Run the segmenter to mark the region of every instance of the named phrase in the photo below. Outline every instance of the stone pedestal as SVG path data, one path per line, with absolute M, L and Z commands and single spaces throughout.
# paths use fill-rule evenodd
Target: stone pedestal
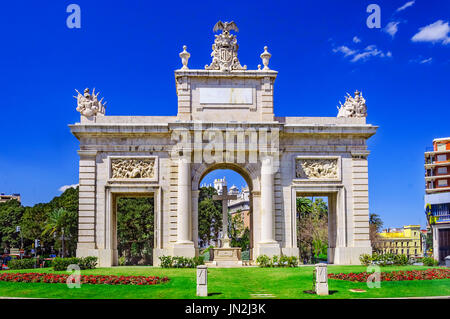
M 315 265 L 316 275 L 316 284 L 315 288 L 317 296 L 318 295 L 327 295 L 329 294 L 328 287 L 328 279 L 327 268 L 327 264 L 321 263 Z
M 201 296 L 204 297 L 208 296 L 207 281 L 207 266 L 203 265 L 199 265 L 198 267 L 197 265 L 197 290 L 196 292 L 197 296 Z
M 241 248 L 236 248 L 230 247 L 226 248 L 224 247 L 222 248 L 211 248 L 210 250 L 210 254 L 212 261 L 240 261 L 241 259 Z

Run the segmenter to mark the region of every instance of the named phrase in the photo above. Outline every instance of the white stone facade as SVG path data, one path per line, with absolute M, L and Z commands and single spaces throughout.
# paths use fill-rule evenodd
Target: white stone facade
M 296 196 L 329 196 L 329 262 L 337 264 L 359 264 L 359 254 L 371 252 L 369 236 L 367 139 L 376 133 L 377 127 L 366 123 L 366 117 L 274 117 L 273 90 L 277 72 L 267 68 L 255 70 L 192 70 L 187 68 L 187 61 L 184 57 L 183 68 L 175 71 L 175 81 L 178 98 L 178 114 L 174 116 L 81 116 L 81 121 L 70 126 L 71 131 L 80 142 L 79 182 L 80 188 L 79 211 L 79 235 L 77 256 L 98 256 L 101 267 L 117 265 L 116 199 L 121 196 L 153 196 L 155 211 L 154 226 L 154 265 L 159 264 L 159 255 L 194 256 L 198 254 L 198 201 L 200 182 L 204 176 L 214 169 L 232 169 L 241 174 L 246 181 L 250 190 L 251 216 L 251 257 L 254 261 L 259 254 L 298 255 L 296 227 Z M 221 132 L 247 132 L 243 140 L 237 139 L 237 146 L 226 154 L 239 158 L 240 145 L 246 144 L 243 161 L 216 161 L 196 160 L 195 150 L 208 148 L 207 135 L 202 135 L 200 143 L 193 143 L 193 149 L 177 149 L 177 138 L 185 133 L 195 140 L 199 125 L 205 130 Z M 262 156 L 261 149 L 257 150 L 257 162 L 251 160 L 253 132 L 277 132 L 277 141 L 271 151 L 277 154 L 279 165 L 275 171 L 273 161 Z M 313 170 L 314 177 L 297 174 L 297 166 L 300 160 L 308 160 L 308 169 Z M 151 167 L 152 173 L 141 174 L 142 167 Z M 112 163 L 116 163 L 118 172 L 113 179 Z M 140 163 L 138 171 L 134 170 L 133 163 Z

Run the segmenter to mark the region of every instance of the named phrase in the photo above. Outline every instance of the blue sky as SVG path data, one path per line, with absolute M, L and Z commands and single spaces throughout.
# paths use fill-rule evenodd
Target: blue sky
M 238 37 L 240 62 L 254 70 L 261 61 L 259 56 L 267 44 L 272 55 L 270 67 L 280 72 L 275 83 L 275 112 L 277 116 L 336 116 L 336 106 L 346 93 L 361 89 L 368 105 L 368 122 L 380 127 L 377 134 L 369 140 L 370 211 L 381 215 L 387 227 L 413 223 L 425 224 L 423 209 L 424 180 L 423 153 L 435 137 L 450 136 L 450 98 L 450 45 L 449 41 L 450 1 L 410 1 L 249 1 L 203 2 L 185 1 L 157 2 L 130 0 L 126 1 L 73 1 L 10 1 L 3 3 L 0 12 L 0 32 L 2 43 L 0 54 L 0 132 L 2 139 L 0 154 L 0 193 L 21 193 L 25 206 L 48 201 L 58 194 L 60 186 L 78 183 L 78 143 L 66 125 L 80 121 L 72 96 L 75 88 L 96 87 L 107 100 L 107 115 L 176 115 L 177 109 L 173 70 L 181 66 L 178 55 L 185 43 L 191 55 L 189 68 L 202 68 L 209 62 L 213 37 L 212 28 L 217 20 L 236 22 L 240 30 Z M 66 25 L 66 8 L 72 2 L 81 7 L 81 29 L 69 29 Z M 366 8 L 371 3 L 377 3 L 381 9 L 381 28 L 368 29 Z

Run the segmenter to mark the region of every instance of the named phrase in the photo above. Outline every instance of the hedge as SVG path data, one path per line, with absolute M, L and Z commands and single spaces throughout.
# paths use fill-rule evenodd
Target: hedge
M 87 257 L 83 257 L 79 258 L 75 257 L 63 258 L 58 257 L 53 259 L 52 264 L 53 269 L 56 271 L 63 271 L 67 270 L 68 266 L 72 264 L 78 265 L 79 266 L 81 270 L 88 269 L 92 269 L 96 268 L 98 258 L 93 256 L 89 256 Z

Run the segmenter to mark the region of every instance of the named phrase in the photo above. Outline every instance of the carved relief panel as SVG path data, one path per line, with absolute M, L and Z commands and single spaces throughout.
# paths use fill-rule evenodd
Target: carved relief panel
M 294 174 L 294 178 L 298 180 L 306 180 L 331 181 L 339 181 L 341 178 L 340 157 L 334 157 L 330 156 L 318 157 L 307 156 L 303 157 L 295 157 Z
M 158 177 L 157 176 L 157 157 L 137 156 L 129 156 L 119 157 L 113 156 L 115 157 L 109 157 L 110 179 L 116 180 L 133 181 L 157 181 Z

